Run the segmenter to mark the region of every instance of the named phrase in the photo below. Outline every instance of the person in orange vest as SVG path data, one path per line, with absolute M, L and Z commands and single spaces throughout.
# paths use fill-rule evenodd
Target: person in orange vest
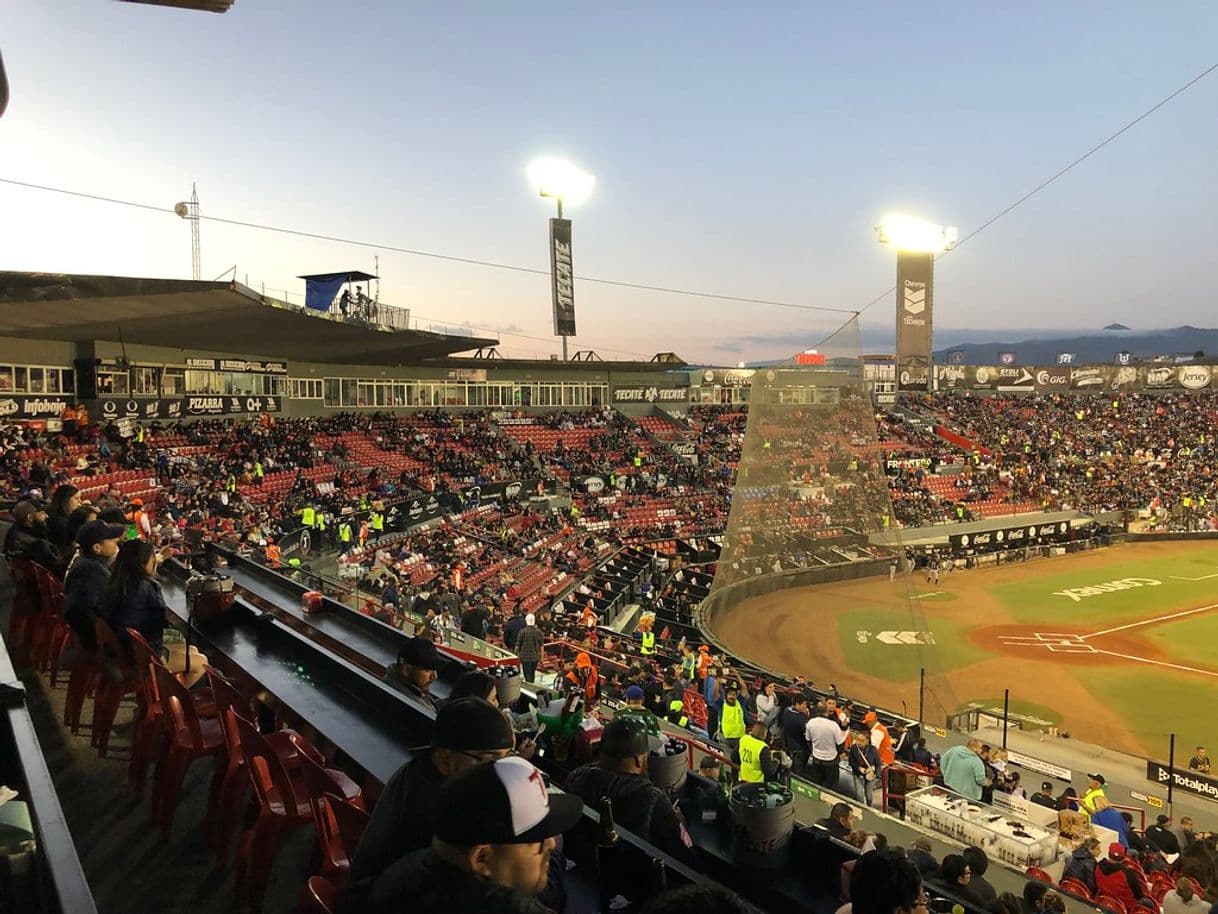
M 268 540 L 265 550 L 267 564 L 272 568 L 277 568 L 281 567 L 281 549 L 274 540 Z
M 598 617 L 594 610 L 592 602 L 590 602 L 585 606 L 581 616 L 580 622 L 585 628 L 592 629 L 596 627 L 598 623 Z
M 369 536 L 370 528 L 369 522 L 365 519 L 360 521 L 359 532 L 358 537 L 359 545 L 362 549 L 366 545 Z
M 590 655 L 586 652 L 581 652 L 576 656 L 575 668 L 567 673 L 565 677 L 568 683 L 582 689 L 586 707 L 591 707 L 596 701 L 599 695 L 599 677 L 596 669 L 592 664 Z
M 705 680 L 709 668 L 711 663 L 711 656 L 709 646 L 705 645 L 700 645 L 697 664 L 697 676 L 699 681 Z
M 136 498 L 131 501 L 131 509 L 126 516 L 128 521 L 134 526 L 136 534 L 139 538 L 149 539 L 152 533 L 150 516 L 143 508 L 143 502 L 141 498 Z
M 879 722 L 875 712 L 869 712 L 864 716 L 863 721 L 870 729 L 870 742 L 877 750 L 882 766 L 892 765 L 895 760 L 895 754 L 891 737 L 886 726 Z

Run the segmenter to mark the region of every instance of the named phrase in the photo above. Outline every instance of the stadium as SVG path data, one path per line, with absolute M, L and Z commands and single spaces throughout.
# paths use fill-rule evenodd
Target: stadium
M 939 260 L 1029 198 L 1025 196 L 971 233 L 899 215 L 876 226 L 897 285 L 862 309 L 842 309 L 580 274 L 567 206 L 591 190 L 593 178 L 548 159 L 530 173 L 530 191 L 558 204 L 548 228 L 549 270 L 379 244 L 254 219 L 203 216 L 197 194 L 169 209 L 0 176 L 0 190 L 190 226 L 192 275 L 123 275 L 131 253 L 95 240 L 113 271 L 0 269 L 0 697 L 0 909 L 27 912 L 555 912 L 949 914 L 1203 912 L 1218 901 L 1218 778 L 1209 774 L 1218 678 L 1218 474 L 1218 364 L 1195 327 L 1168 345 L 1101 335 L 1102 361 L 1081 340 L 936 346 L 936 323 L 956 285 L 937 290 Z M 356 247 L 502 273 L 505 313 L 517 279 L 545 287 L 552 337 L 461 322 L 468 290 L 455 282 L 444 322 L 424 320 L 380 293 L 381 269 L 314 270 Z M 657 314 L 644 354 L 589 344 L 576 326 L 631 322 L 589 289 L 730 306 L 735 324 L 695 310 Z M 269 289 L 235 267 L 203 280 L 200 227 L 270 240 L 259 275 L 292 276 L 293 289 Z M 141 1 L 173 16 L 237 12 L 245 4 Z M 801 309 L 776 342 L 761 335 L 765 308 Z M 1031 192 L 1036 194 L 1125 132 L 1127 126 Z M 863 315 L 885 325 L 881 349 Z M 10 92 L 0 63 L 0 115 Z

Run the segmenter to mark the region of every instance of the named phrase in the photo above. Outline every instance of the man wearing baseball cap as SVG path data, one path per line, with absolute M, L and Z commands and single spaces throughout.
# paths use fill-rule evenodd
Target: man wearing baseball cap
M 602 796 L 612 800 L 615 823 L 681 860 L 690 860 L 691 856 L 678 816 L 666 794 L 651 782 L 647 774 L 650 743 L 645 724 L 634 716 L 615 717 L 605 726 L 600 740 L 598 762 L 576 768 L 568 777 L 565 789 L 582 798 L 591 808 L 597 808 Z
M 31 500 L 23 500 L 16 503 L 11 512 L 14 523 L 6 538 L 5 548 L 10 554 L 30 560 L 57 574 L 62 573 L 63 567 L 62 559 L 58 551 L 47 536 L 46 525 L 47 513 Z
M 582 802 L 575 796 L 550 793 L 540 772 L 524 759 L 509 757 L 477 764 L 452 777 L 440 790 L 434 838 L 429 849 L 408 855 L 390 868 L 374 884 L 367 911 L 394 914 L 407 909 L 414 914 L 551 914 L 551 910 L 536 900 L 550 879 L 550 858 L 556 846 L 556 837 L 573 828 L 582 815 Z
M 480 762 L 506 757 L 515 748 L 515 737 L 511 726 L 501 711 L 481 698 L 467 697 L 448 702 L 437 713 L 432 733 L 432 747 L 420 751 L 389 780 L 352 859 L 347 886 L 339 900 L 338 911 L 361 911 L 372 884 L 393 864 L 407 855 L 430 846 L 438 817 L 437 802 L 441 787 L 448 779 Z
M 1101 773 L 1087 773 L 1088 788 L 1081 798 L 1080 803 L 1082 809 L 1090 815 L 1096 811 L 1094 803 L 1095 799 L 1100 796 L 1106 796 L 1105 786 L 1107 781 Z
M 63 585 L 65 604 L 64 617 L 84 649 L 94 649 L 96 645 L 94 621 L 102 602 L 110 576 L 110 571 L 118 552 L 118 545 L 125 532 L 125 527 L 94 520 L 82 525 L 75 538 L 77 552 L 68 568 Z
M 436 672 L 442 663 L 434 643 L 429 638 L 413 637 L 402 644 L 399 650 L 397 662 L 387 668 L 384 679 L 389 684 L 408 695 L 425 706 L 434 710 L 435 705 L 429 691 L 429 686 L 436 678 Z

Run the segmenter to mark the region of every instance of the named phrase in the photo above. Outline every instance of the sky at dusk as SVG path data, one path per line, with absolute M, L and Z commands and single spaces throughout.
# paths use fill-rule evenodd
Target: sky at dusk
M 553 208 L 527 185 L 524 168 L 535 155 L 565 155 L 598 178 L 593 198 L 572 208 L 576 275 L 854 310 L 894 285 L 894 257 L 876 242 L 873 226 L 886 211 L 909 212 L 968 232 L 1217 60 L 1218 4 L 1207 2 L 947 3 L 443 3 L 240 0 L 223 16 L 101 0 L 5 0 L 0 42 L 13 96 L 0 126 L 0 177 L 170 207 L 198 183 L 203 214 L 547 270 L 546 221 Z M 935 319 L 941 327 L 998 328 L 1214 326 L 1213 252 L 1218 206 L 1218 79 L 1214 73 L 938 264 Z M 816 343 L 848 317 L 576 282 L 577 347 L 620 358 L 671 350 L 688 359 L 723 364 L 779 356 Z M 0 269 L 190 278 L 190 229 L 176 217 L 0 185 Z M 380 251 L 381 299 L 410 308 L 421 324 L 466 325 L 501 335 L 506 355 L 554 353 L 548 278 Z M 373 268 L 374 249 L 203 222 L 203 279 L 235 267 L 237 279 L 300 303 L 303 273 Z M 862 316 L 866 328 L 890 327 L 894 304 L 888 298 Z

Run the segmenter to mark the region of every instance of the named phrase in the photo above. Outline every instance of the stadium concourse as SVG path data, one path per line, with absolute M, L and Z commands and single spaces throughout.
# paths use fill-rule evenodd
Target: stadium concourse
M 921 722 L 834 687 L 840 669 L 813 670 L 805 679 L 763 669 L 707 640 L 705 610 L 725 593 L 775 580 L 887 579 L 922 552 L 891 533 L 916 530 L 946 557 L 954 529 L 1033 523 L 1045 511 L 1139 513 L 1158 531 L 1213 530 L 1213 393 L 1056 394 L 1042 398 L 913 396 L 878 415 L 850 368 L 816 370 L 813 398 L 761 401 L 756 391 L 773 381 L 726 369 L 689 370 L 677 361 L 572 367 L 454 359 L 463 342 L 431 336 L 397 342 L 431 348 L 404 368 L 293 357 L 293 330 L 258 355 L 171 351 L 172 326 L 153 322 L 120 347 L 90 338 L 96 324 L 54 307 L 55 328 L 10 328 L 0 372 L 16 421 L 0 430 L 0 494 L 11 507 L 6 549 L 14 583 L 5 643 L 22 671 L 53 777 L 96 901 L 104 911 L 170 907 L 181 892 L 192 909 L 294 910 L 303 889 L 305 910 L 397 910 L 402 891 L 439 868 L 457 891 L 473 890 L 453 848 L 485 845 L 510 858 L 527 828 L 456 810 L 515 808 L 534 769 L 488 763 L 514 750 L 589 806 L 555 791 L 545 829 L 527 832 L 548 877 L 511 885 L 515 905 L 602 911 L 613 894 L 642 905 L 663 885 L 714 879 L 765 911 L 829 910 L 845 897 L 840 866 L 874 845 L 905 846 L 947 908 L 1006 911 L 981 885 L 1024 891 L 1024 869 L 1089 903 L 1127 914 L 1106 879 L 1130 866 L 1130 892 L 1160 902 L 1184 875 L 1210 900 L 1218 886 L 1218 854 L 1204 818 L 1168 837 L 1138 817 L 1133 832 L 1102 815 L 1122 850 L 1087 858 L 1089 819 L 1106 784 L 1075 767 L 1023 768 L 1023 785 L 1001 751 L 922 734 Z M 913 822 L 915 775 L 994 804 L 1053 845 L 1050 854 Z M 799 823 L 766 862 L 807 878 L 769 878 L 726 824 L 751 817 L 722 792 L 763 779 L 791 784 L 772 795 Z M 254 322 L 267 305 L 230 286 L 129 288 L 101 282 L 115 308 L 147 312 L 163 294 L 200 313 L 216 301 Z M 617 865 L 609 832 L 592 816 L 607 795 L 621 832 Z M 1054 813 L 1051 831 L 1026 818 L 1030 794 Z M 38 782 L 27 742 L 14 781 Z M 573 869 L 564 871 L 551 840 L 565 830 Z M 393 338 L 376 338 L 386 365 L 403 356 Z M 150 808 L 155 829 L 127 827 Z M 510 706 L 507 717 L 482 706 L 491 697 Z M 1060 779 L 1035 792 L 1041 769 Z M 1083 801 L 1083 818 L 1056 818 Z

